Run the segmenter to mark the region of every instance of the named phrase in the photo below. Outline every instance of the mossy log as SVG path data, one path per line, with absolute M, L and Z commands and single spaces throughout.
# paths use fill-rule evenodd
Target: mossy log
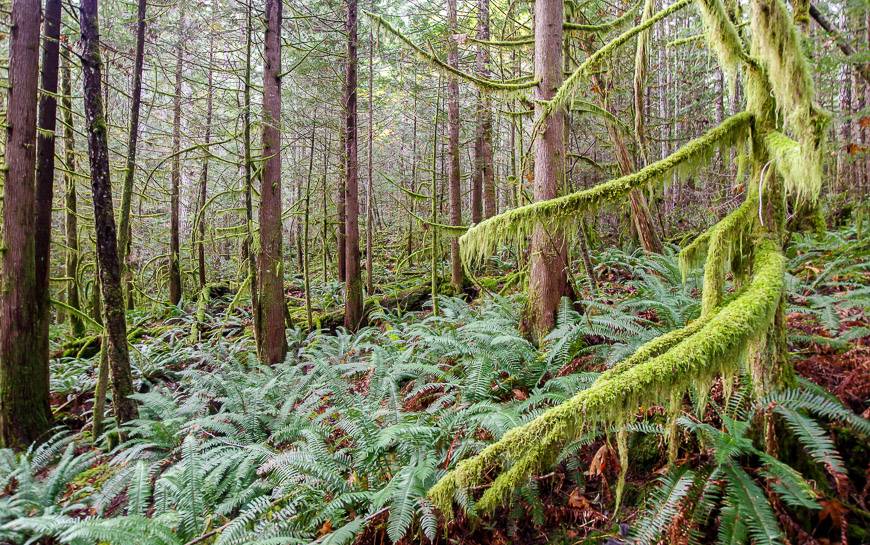
M 76 338 L 65 343 L 56 351 L 52 354 L 52 358 L 88 358 L 93 356 L 100 352 L 102 334 L 97 334 Z M 146 337 L 156 337 L 176 326 L 166 325 L 161 325 L 152 327 L 138 326 L 133 328 L 128 332 L 127 339 L 130 342 Z

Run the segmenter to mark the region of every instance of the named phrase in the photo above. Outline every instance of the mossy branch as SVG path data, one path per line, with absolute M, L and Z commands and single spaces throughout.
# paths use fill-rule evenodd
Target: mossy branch
M 681 0 L 657 13 L 642 23 L 624 32 L 590 55 L 562 84 L 552 99 L 545 103 L 544 113 L 537 123 L 541 123 L 554 112 L 564 108 L 569 104 L 580 89 L 582 84 L 603 59 L 610 55 L 619 47 L 641 32 L 649 28 L 656 23 L 690 4 L 694 0 Z
M 702 136 L 691 141 L 669 156 L 646 167 L 639 171 L 569 195 L 520 207 L 492 217 L 470 228 L 460 239 L 462 259 L 469 267 L 493 254 L 500 246 L 521 240 L 530 235 L 538 223 L 567 233 L 575 232 L 584 212 L 596 209 L 602 205 L 621 203 L 630 191 L 651 183 L 662 182 L 675 172 L 681 179 L 696 172 L 719 149 L 729 148 L 735 141 L 745 138 L 753 117 L 746 111 L 731 117 Z
M 693 384 L 708 381 L 718 374 L 735 371 L 750 341 L 764 335 L 769 327 L 782 294 L 785 259 L 776 244 L 768 239 L 761 239 L 757 248 L 752 280 L 743 292 L 709 319 L 701 322 L 696 331 L 686 336 L 674 333 L 668 341 L 676 343 L 664 352 L 613 375 L 602 375 L 590 388 L 579 393 L 568 401 L 547 411 L 534 420 L 509 432 L 499 441 L 472 458 L 462 461 L 429 491 L 430 500 L 445 514 L 452 514 L 453 498 L 483 484 L 492 470 L 499 474 L 477 502 L 478 511 L 489 512 L 505 501 L 515 489 L 521 487 L 531 476 L 552 464 L 564 446 L 594 427 L 623 423 L 634 415 L 639 407 L 667 403 L 675 392 L 684 391 Z M 651 343 L 663 343 L 652 354 L 670 344 L 658 339 Z
M 585 24 L 566 22 L 562 25 L 565 32 L 586 32 L 590 33 L 610 31 L 621 27 L 631 21 L 641 5 L 641 0 L 627 9 L 625 13 L 617 18 L 612 20 L 597 24 Z
M 416 53 L 419 57 L 437 69 L 460 78 L 475 85 L 484 91 L 495 92 L 520 92 L 537 86 L 537 80 L 515 82 L 492 80 L 478 77 L 453 67 L 437 56 L 433 50 L 427 51 L 415 43 L 378 14 L 363 10 L 365 14 L 371 19 L 378 29 L 383 29 L 397 38 Z

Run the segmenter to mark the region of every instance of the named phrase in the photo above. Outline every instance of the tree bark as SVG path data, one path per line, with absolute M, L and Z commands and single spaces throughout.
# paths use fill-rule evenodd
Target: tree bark
M 57 112 L 57 102 L 61 8 L 60 0 L 46 0 L 44 18 L 41 72 L 41 90 L 38 107 L 37 159 L 36 172 L 35 219 L 36 290 L 37 298 L 37 317 L 39 324 L 39 343 L 38 348 L 39 358 L 48 362 L 49 355 L 48 334 L 51 317 L 50 288 L 50 253 L 55 165 L 55 136 Z
M 449 162 L 448 179 L 450 225 L 461 225 L 462 221 L 461 205 L 460 158 L 459 143 L 460 133 L 459 104 L 459 88 L 456 76 L 450 75 L 447 82 Z M 456 0 L 447 0 L 448 35 L 448 63 L 451 67 L 458 68 L 458 50 L 456 42 L 453 36 L 457 33 L 457 15 Z M 454 290 L 458 292 L 462 289 L 464 280 L 462 266 L 459 253 L 459 243 L 458 238 L 452 236 L 450 241 L 451 283 Z M 472 209 L 474 209 L 475 191 L 472 190 Z M 479 200 L 479 190 L 477 194 Z
M 282 0 L 266 0 L 266 11 L 265 59 L 263 93 L 263 165 L 259 216 L 260 224 L 260 252 L 258 258 L 259 295 L 262 320 L 262 357 L 267 364 L 274 364 L 283 361 L 286 355 L 287 347 L 285 331 L 285 309 L 283 285 L 283 249 L 281 185 L 281 32 Z
M 169 279 L 170 303 L 176 306 L 180 302 L 183 292 L 180 264 L 180 202 L 179 198 L 181 170 L 180 159 L 182 82 L 185 41 L 185 5 L 182 1 L 180 8 L 178 30 L 179 34 L 176 52 L 175 81 L 174 92 L 171 175 L 171 201 L 170 238 Z
M 81 311 L 80 293 L 78 279 L 79 250 L 78 231 L 77 193 L 75 175 L 77 164 L 75 152 L 74 127 L 74 121 L 72 109 L 72 96 L 69 52 L 64 48 L 62 55 L 62 67 L 61 100 L 64 130 L 64 155 L 65 169 L 64 173 L 65 189 L 65 238 L 66 244 L 65 269 L 68 280 L 66 288 L 66 302 L 71 308 Z M 77 313 L 69 312 L 70 332 L 75 337 L 81 337 L 85 331 L 83 320 Z
M 533 339 L 539 341 L 553 328 L 561 296 L 568 294 L 567 273 L 567 250 L 563 234 L 539 224 L 535 228 L 532 238 L 529 295 L 529 314 L 527 318 L 527 328 Z M 562 82 L 562 30 L 564 6 L 562 0 L 538 0 L 535 4 L 535 77 L 540 81 L 536 92 L 535 115 L 537 120 L 544 114 L 543 101 L 551 99 Z M 563 137 L 564 111 L 557 111 L 552 113 L 536 136 L 534 172 L 534 197 L 537 202 L 555 198 L 564 175 L 565 153 Z
M 497 203 L 494 176 L 492 140 L 492 124 L 491 103 L 489 97 L 482 91 L 478 89 L 477 106 L 477 121 L 475 147 L 475 159 L 474 186 L 478 195 L 482 190 L 482 210 L 477 206 L 472 206 L 472 213 L 477 216 L 471 218 L 474 223 L 493 216 L 497 214 Z M 489 21 L 489 0 L 478 0 L 477 39 L 483 41 L 489 40 L 490 36 Z M 488 68 L 489 54 L 485 45 L 478 43 L 476 61 L 476 69 L 479 77 L 488 79 L 490 74 Z
M 357 102 L 357 73 L 358 55 L 357 0 L 347 0 L 347 16 L 346 20 L 347 42 L 347 54 L 344 101 L 345 105 L 345 135 L 346 157 L 345 188 L 346 221 L 345 230 L 346 234 L 345 241 L 346 248 L 345 273 L 346 277 L 345 312 L 344 326 L 354 332 L 360 327 L 363 317 L 362 286 L 360 272 L 359 238 L 358 149 Z
M 97 0 L 81 0 L 80 15 L 82 49 L 83 89 L 89 149 L 89 157 L 97 242 L 97 253 L 100 269 L 100 286 L 102 293 L 103 319 L 108 339 L 108 357 L 112 378 L 113 400 L 117 420 L 121 424 L 137 417 L 138 411 L 135 403 L 129 396 L 133 390 L 126 334 L 125 308 L 122 295 L 116 231 L 111 190 L 106 124 L 103 116 L 101 66 L 99 47 L 98 10 Z
M 196 218 L 197 228 L 195 236 L 198 262 L 198 274 L 200 291 L 204 288 L 207 282 L 205 260 L 205 244 L 206 224 L 205 207 L 207 196 L 209 164 L 213 109 L 213 71 L 212 67 L 214 60 L 214 33 L 211 31 L 209 41 L 209 56 L 206 115 L 204 141 L 204 153 L 199 188 L 199 207 Z
M 123 281 L 127 294 L 128 308 L 132 308 L 133 299 L 132 294 L 132 272 L 128 262 L 132 235 L 131 220 L 131 206 L 135 171 L 141 101 L 142 77 L 144 57 L 145 23 L 147 0 L 138 0 L 136 31 L 136 47 L 132 85 L 131 109 L 124 182 L 122 192 L 120 216 L 118 249 Z
M 369 38 L 368 95 L 368 160 L 366 198 L 366 293 L 370 296 L 373 292 L 373 240 L 374 234 L 373 191 L 373 98 L 374 91 L 373 82 L 373 60 L 374 38 L 373 31 L 370 26 Z
M 336 230 L 337 248 L 337 267 L 338 281 L 343 284 L 346 280 L 346 192 L 347 158 L 346 129 L 344 118 L 347 112 L 342 112 L 342 120 L 341 127 L 339 131 L 339 173 L 336 194 L 337 224 Z
M 15 0 L 12 5 L 11 24 L 5 158 L 6 166 L 3 213 L 2 292 L 0 296 L 0 442 L 4 447 L 20 449 L 39 439 L 52 423 L 49 404 L 49 375 L 48 362 L 35 347 L 42 343 L 37 315 L 37 286 L 35 257 L 34 214 L 35 190 L 37 93 L 39 46 L 40 0 Z
M 262 322 L 258 288 L 259 284 L 258 279 L 256 259 L 253 241 L 253 187 L 251 137 L 251 59 L 252 37 L 252 10 L 251 3 L 246 3 L 245 34 L 245 65 L 243 87 L 243 136 L 245 199 L 246 236 L 244 242 L 244 253 L 247 262 L 252 305 L 253 332 L 259 358 L 263 360 L 262 345 Z

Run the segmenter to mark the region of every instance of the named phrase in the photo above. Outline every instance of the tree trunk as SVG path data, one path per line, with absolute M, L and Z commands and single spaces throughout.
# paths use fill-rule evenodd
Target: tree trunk
M 563 233 L 550 230 L 539 224 L 535 228 L 532 238 L 529 295 L 529 315 L 527 319 L 527 327 L 534 340 L 539 341 L 553 328 L 561 296 L 567 294 L 567 251 Z M 535 108 L 536 120 L 545 114 L 542 101 L 551 99 L 562 82 L 562 40 L 563 4 L 561 0 L 538 0 L 535 4 L 535 76 L 540 82 L 537 88 Z M 549 116 L 542 130 L 538 132 L 535 143 L 534 184 L 534 197 L 536 201 L 548 200 L 557 196 L 559 187 L 564 175 L 565 153 L 563 137 L 564 111 L 556 111 Z
M 245 210 L 246 228 L 244 245 L 245 255 L 248 267 L 248 282 L 250 287 L 252 307 L 253 332 L 259 358 L 263 361 L 262 344 L 262 318 L 259 300 L 257 267 L 253 241 L 253 187 L 250 116 L 251 112 L 251 59 L 252 37 L 252 8 L 249 2 L 246 6 L 245 33 L 245 65 L 243 87 L 243 138 L 244 156 Z
M 345 242 L 346 248 L 345 273 L 346 277 L 345 312 L 344 326 L 354 332 L 360 327 L 363 317 L 363 306 L 360 268 L 358 216 L 359 212 L 358 177 L 357 91 L 358 38 L 357 31 L 357 0 L 347 0 L 347 17 L 346 22 L 347 40 L 347 53 L 345 87 L 345 126 L 346 168 L 345 177 L 346 233 Z
M 67 279 L 66 302 L 71 308 L 81 311 L 80 293 L 78 279 L 78 270 L 79 258 L 77 196 L 75 173 L 77 166 L 75 151 L 73 118 L 71 92 L 71 76 L 69 54 L 67 50 L 63 48 L 62 59 L 62 95 L 61 99 L 64 130 L 64 154 L 65 169 L 64 173 L 65 189 L 65 235 L 66 245 L 65 272 Z M 81 337 L 85 331 L 84 324 L 82 318 L 74 312 L 70 312 L 70 331 L 73 337 Z
M 57 102 L 61 8 L 60 0 L 46 0 L 44 18 L 41 72 L 41 91 L 38 108 L 38 122 L 35 209 L 35 237 L 37 316 L 39 327 L 39 339 L 38 352 L 40 360 L 48 361 L 48 334 L 51 317 L 50 288 L 50 253 L 55 163 L 55 136 L 57 109 Z
M 138 0 L 136 31 L 136 49 L 133 74 L 130 121 L 124 182 L 122 192 L 120 216 L 118 248 L 124 286 L 127 292 L 128 308 L 132 309 L 132 271 L 128 261 L 132 235 L 131 219 L 131 207 L 136 161 L 136 157 L 139 127 L 139 118 L 141 102 L 142 76 L 144 60 L 145 22 L 147 0 Z
M 316 126 L 317 119 L 315 115 L 311 132 L 309 163 L 304 196 L 304 215 L 302 240 L 303 246 L 303 278 L 307 325 L 310 331 L 313 326 L 313 321 L 310 292 L 309 249 L 310 204 L 311 188 L 311 180 L 313 173 L 315 144 Z
M 81 0 L 80 15 L 82 49 L 83 89 L 89 149 L 89 156 L 97 241 L 97 255 L 100 266 L 100 285 L 103 303 L 103 318 L 108 339 L 108 355 L 112 378 L 113 400 L 117 420 L 121 424 L 137 417 L 138 411 L 135 402 L 128 397 L 133 391 L 126 332 L 125 309 L 122 295 L 116 231 L 112 200 L 107 139 L 101 92 L 101 65 L 99 49 L 98 11 L 97 0 Z
M 366 198 L 366 291 L 369 296 L 373 293 L 373 239 L 374 233 L 373 194 L 373 110 L 373 96 L 374 92 L 373 81 L 373 60 L 374 38 L 373 31 L 370 26 L 369 38 L 368 109 L 368 164 Z
M 33 347 L 42 346 L 37 315 L 37 290 L 34 226 L 37 95 L 37 84 L 39 57 L 40 0 L 15 0 L 12 5 L 7 112 L 5 160 L 7 169 L 3 192 L 4 250 L 2 254 L 2 291 L 0 295 L 0 442 L 4 447 L 20 449 L 39 439 L 51 424 L 48 359 Z
M 181 168 L 180 161 L 181 127 L 182 77 L 183 71 L 186 24 L 185 11 L 185 4 L 181 2 L 178 27 L 179 36 L 176 51 L 175 82 L 174 89 L 171 182 L 170 256 L 169 263 L 169 280 L 170 304 L 178 305 L 182 297 L 183 290 L 180 266 L 180 203 L 179 199 Z
M 449 75 L 447 86 L 449 158 L 448 180 L 450 225 L 461 225 L 462 221 L 461 207 L 460 156 L 459 146 L 460 130 L 459 107 L 459 88 L 456 76 Z M 447 0 L 448 31 L 448 63 L 451 67 L 458 68 L 458 47 L 453 37 L 457 32 L 457 17 L 456 0 Z M 450 241 L 451 271 L 451 285 L 456 292 L 462 291 L 463 283 L 463 271 L 459 253 L 459 243 L 458 238 L 452 236 Z M 472 191 L 472 209 L 475 210 L 475 191 Z M 477 190 L 478 200 L 480 194 Z
M 478 216 L 471 219 L 475 223 L 497 214 L 497 205 L 494 175 L 492 141 L 492 119 L 490 98 L 482 91 L 478 89 L 477 106 L 477 131 L 475 143 L 475 159 L 474 186 L 478 196 L 482 190 L 482 218 L 480 207 L 472 206 L 472 214 Z M 489 0 L 478 0 L 477 40 L 485 41 L 490 39 L 489 18 Z M 489 78 L 489 70 L 487 65 L 489 61 L 489 56 L 486 46 L 478 43 L 476 62 L 476 67 L 478 76 L 485 79 Z
M 266 0 L 266 12 L 265 59 L 263 93 L 263 163 L 259 217 L 260 223 L 260 252 L 258 258 L 258 273 L 262 331 L 262 357 L 265 362 L 271 364 L 282 362 L 286 356 L 287 346 L 285 331 L 285 308 L 283 286 L 283 250 L 281 183 L 281 80 L 281 24 L 282 0 Z
M 209 59 L 207 93 L 207 103 L 204 142 L 204 153 L 199 188 L 199 207 L 196 218 L 197 230 L 195 234 L 198 263 L 198 274 L 200 291 L 204 288 L 207 282 L 205 260 L 205 245 L 206 223 L 205 208 L 207 196 L 209 161 L 213 108 L 213 71 L 212 67 L 214 60 L 214 33 L 210 31 L 209 46 Z
M 346 112 L 342 111 L 342 121 L 339 133 L 339 173 L 336 194 L 337 226 L 336 230 L 337 234 L 337 258 L 338 280 L 341 284 L 346 281 L 346 201 L 347 152 L 345 120 Z

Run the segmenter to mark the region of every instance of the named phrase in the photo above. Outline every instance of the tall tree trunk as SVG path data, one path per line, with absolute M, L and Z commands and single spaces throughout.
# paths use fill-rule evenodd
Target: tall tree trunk
M 413 116 L 411 164 L 411 175 L 410 192 L 416 191 L 417 183 L 417 136 L 418 111 L 417 106 L 417 75 L 415 66 L 412 91 L 413 97 Z M 409 195 L 408 198 L 408 211 L 407 256 L 409 261 L 409 265 L 413 264 L 412 260 L 413 250 L 413 235 L 415 223 L 415 199 Z
M 209 46 L 209 59 L 207 93 L 207 103 L 204 142 L 204 153 L 199 188 L 199 207 L 196 218 L 197 228 L 196 236 L 199 286 L 202 290 L 206 285 L 205 244 L 206 223 L 205 208 L 207 196 L 208 179 L 213 107 L 213 70 L 212 66 L 214 61 L 214 33 L 210 31 Z
M 346 145 L 346 131 L 344 117 L 345 115 L 343 111 L 339 134 L 339 172 L 336 193 L 337 225 L 336 229 L 338 282 L 344 283 L 346 279 L 346 205 L 345 201 L 346 195 L 346 170 L 347 166 Z
M 311 181 L 313 173 L 316 127 L 317 119 L 315 115 L 311 132 L 308 173 L 306 181 L 304 199 L 304 215 L 302 240 L 303 246 L 303 275 L 305 302 L 307 325 L 310 331 L 313 327 L 313 321 L 310 292 L 309 245 L 310 207 L 311 185 Z
M 266 0 L 265 61 L 263 91 L 263 163 L 259 217 L 260 221 L 260 252 L 258 258 L 258 273 L 262 331 L 262 356 L 265 363 L 274 364 L 283 361 L 286 355 L 287 347 L 285 331 L 285 307 L 283 285 L 283 249 L 281 183 L 281 34 L 282 0 Z
M 6 175 L 3 191 L 3 214 L 2 291 L 0 295 L 0 442 L 5 448 L 23 448 L 39 438 L 51 425 L 51 413 L 49 403 L 49 363 L 34 347 L 41 346 L 40 329 L 37 317 L 37 289 L 34 226 L 37 95 L 39 44 L 40 0 L 16 0 L 12 3 L 5 157 Z
M 461 225 L 462 221 L 461 207 L 460 156 L 459 146 L 460 130 L 459 107 L 459 88 L 456 76 L 449 75 L 447 86 L 448 116 L 449 163 L 448 177 L 450 225 Z M 456 0 L 447 0 L 448 35 L 448 63 L 451 67 L 458 68 L 458 50 L 456 42 L 453 36 L 457 33 L 457 15 Z M 455 291 L 460 291 L 463 286 L 463 271 L 459 253 L 459 240 L 455 237 L 451 237 L 450 245 L 451 267 L 451 283 Z M 472 209 L 475 210 L 475 192 L 472 190 Z
M 492 140 L 492 119 L 490 98 L 482 91 L 478 89 L 477 106 L 477 125 L 476 129 L 474 187 L 478 195 L 482 190 L 482 218 L 480 207 L 472 206 L 472 221 L 476 223 L 497 214 L 497 205 L 494 175 Z M 489 0 L 478 0 L 477 39 L 481 41 L 489 40 L 490 36 L 489 21 Z M 489 56 L 487 47 L 481 43 L 477 47 L 476 68 L 478 76 L 485 79 L 490 77 L 488 68 Z
M 347 329 L 355 331 L 360 327 L 363 317 L 362 289 L 360 272 L 359 233 L 358 217 L 359 213 L 358 164 L 357 89 L 358 42 L 357 15 L 357 0 L 347 0 L 347 16 L 346 20 L 347 42 L 347 51 L 345 85 L 344 91 L 346 164 L 345 173 L 345 234 L 345 270 L 346 284 L 344 325 Z
M 122 192 L 120 216 L 118 248 L 124 286 L 127 292 L 128 308 L 132 308 L 133 299 L 132 294 L 132 271 L 128 261 L 132 235 L 131 219 L 131 208 L 136 159 L 141 101 L 142 77 L 144 58 L 145 27 L 146 7 L 147 0 L 138 0 L 136 31 L 136 47 L 132 85 L 131 108 L 124 182 Z
M 561 296 L 568 293 L 567 276 L 567 251 L 563 233 L 550 230 L 539 224 L 535 228 L 532 238 L 529 295 L 529 314 L 527 318 L 527 327 L 534 340 L 541 340 L 553 327 Z M 536 91 L 535 115 L 538 120 L 544 114 L 543 101 L 551 99 L 562 82 L 562 28 L 564 7 L 562 0 L 538 0 L 535 4 L 535 78 L 540 81 Z M 564 175 L 565 153 L 563 137 L 564 111 L 557 111 L 552 113 L 546 121 L 543 129 L 538 132 L 535 143 L 534 184 L 534 197 L 537 202 L 555 198 Z
M 107 138 L 101 91 L 101 64 L 99 50 L 98 9 L 97 0 L 82 0 L 80 4 L 80 20 L 82 36 L 82 59 L 85 113 L 87 128 L 97 244 L 97 255 L 100 267 L 100 285 L 103 303 L 103 319 L 108 339 L 108 357 L 112 378 L 113 400 L 116 418 L 121 424 L 137 417 L 138 411 L 135 403 L 129 396 L 133 390 L 126 334 L 125 308 L 121 289 L 120 266 L 118 258 L 117 237 L 112 201 Z
M 46 0 L 44 18 L 41 72 L 41 91 L 38 108 L 38 122 L 35 209 L 35 246 L 36 268 L 37 317 L 39 324 L 39 341 L 38 350 L 39 358 L 48 362 L 49 356 L 48 335 L 51 316 L 50 289 L 50 252 L 55 165 L 55 135 L 57 112 L 57 102 L 61 8 L 60 0 Z
M 256 259 L 253 241 L 253 184 L 251 138 L 251 60 L 252 38 L 252 4 L 247 2 L 245 24 L 245 63 L 243 87 L 243 161 L 245 192 L 245 210 L 246 228 L 244 244 L 244 252 L 248 267 L 248 282 L 250 287 L 252 307 L 253 332 L 259 358 L 263 361 L 262 344 L 262 317 L 258 289 L 259 284 L 258 279 Z
M 67 279 L 66 302 L 72 309 L 81 311 L 80 293 L 78 279 L 78 271 L 79 257 L 77 195 L 75 174 L 77 167 L 75 148 L 72 103 L 71 75 L 69 53 L 65 47 L 62 53 L 62 71 L 61 98 L 64 132 L 64 156 L 65 168 L 64 172 L 65 190 L 65 240 L 66 244 L 65 271 Z M 70 331 L 75 338 L 83 335 L 85 330 L 82 318 L 74 312 L 70 312 Z
M 374 39 L 373 30 L 370 26 L 369 38 L 368 108 L 368 163 L 366 197 L 366 290 L 369 295 L 373 293 L 373 238 L 374 234 L 373 191 L 373 98 L 374 91 L 373 82 L 373 61 Z
M 181 169 L 180 159 L 181 139 L 181 118 L 182 84 L 186 28 L 185 5 L 182 1 L 180 8 L 178 27 L 179 35 L 176 50 L 175 83 L 174 88 L 171 177 L 171 203 L 169 280 L 170 302 L 174 305 L 178 305 L 182 297 L 183 291 L 180 263 L 180 198 L 179 200 Z

